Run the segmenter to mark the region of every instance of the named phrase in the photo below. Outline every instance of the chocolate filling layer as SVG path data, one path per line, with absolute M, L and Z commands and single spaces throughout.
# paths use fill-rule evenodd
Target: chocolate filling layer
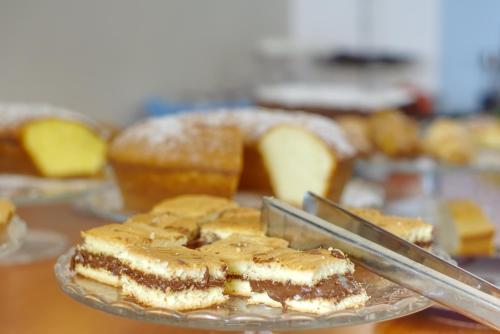
M 119 260 L 113 257 L 100 254 L 95 254 L 82 250 L 77 250 L 71 261 L 70 269 L 74 270 L 76 264 L 81 264 L 96 269 L 104 269 L 110 272 L 115 276 L 119 276 L 128 270 L 128 268 L 122 264 Z
M 207 289 L 213 287 L 222 287 L 224 284 L 224 279 L 216 279 L 211 277 L 207 268 L 205 271 L 203 279 L 198 281 L 188 279 L 186 280 L 174 279 L 170 281 L 152 274 L 145 273 L 141 271 L 130 268 L 117 259 L 111 256 L 107 256 L 100 254 L 95 254 L 82 250 L 77 250 L 71 262 L 72 270 L 77 263 L 97 269 L 104 269 L 118 276 L 125 274 L 138 283 L 153 289 L 159 289 L 163 291 L 171 290 L 172 291 L 180 291 L 188 289 Z
M 270 298 L 281 303 L 283 306 L 287 299 L 310 299 L 321 298 L 339 301 L 349 296 L 359 294 L 362 290 L 361 285 L 353 278 L 352 274 L 348 273 L 344 275 L 334 275 L 327 279 L 322 280 L 313 286 L 299 285 L 294 284 L 289 281 L 285 283 L 268 280 L 256 281 L 258 280 L 251 280 L 250 283 L 253 291 L 258 292 L 267 292 Z

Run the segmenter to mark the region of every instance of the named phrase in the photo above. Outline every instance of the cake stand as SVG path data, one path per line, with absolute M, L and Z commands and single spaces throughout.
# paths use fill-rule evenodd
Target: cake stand
M 50 180 L 42 178 L 20 175 L 0 174 L 0 197 L 5 197 L 10 199 L 18 208 L 22 207 L 47 205 L 64 202 L 72 201 L 81 196 L 98 190 L 106 184 L 106 179 L 90 179 Z M 27 263 L 53 257 L 62 253 L 67 247 L 67 241 L 65 236 L 49 229 L 40 230 L 28 228 L 23 222 L 24 230 L 22 243 L 18 242 L 15 249 L 11 248 L 9 252 L 0 258 L 0 265 L 9 265 L 23 263 Z M 15 219 L 14 226 L 19 219 Z
M 433 303 L 429 299 L 414 293 L 370 272 L 358 267 L 355 276 L 363 285 L 371 297 L 365 307 L 335 312 L 323 315 L 317 315 L 292 311 L 283 311 L 279 308 L 274 308 L 263 305 L 247 305 L 245 299 L 236 297 L 231 297 L 228 302 L 217 307 L 183 312 L 179 312 L 167 309 L 144 307 L 128 297 L 121 296 L 119 289 L 109 286 L 75 275 L 69 268 L 71 258 L 74 252 L 73 248 L 58 258 L 54 269 L 57 280 L 62 290 L 72 298 L 81 303 L 102 311 L 127 318 L 157 323 L 172 326 L 218 330 L 264 331 L 275 330 L 291 330 L 351 326 L 392 319 L 408 315 L 430 307 Z

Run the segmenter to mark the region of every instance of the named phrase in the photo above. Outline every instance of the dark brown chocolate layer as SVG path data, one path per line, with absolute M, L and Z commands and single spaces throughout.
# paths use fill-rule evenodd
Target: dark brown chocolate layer
M 327 279 L 322 280 L 313 286 L 299 285 L 294 284 L 289 281 L 285 283 L 268 280 L 256 281 L 258 280 L 251 280 L 250 283 L 253 291 L 258 292 L 267 292 L 270 298 L 281 303 L 283 306 L 287 299 L 299 298 L 302 299 L 309 299 L 322 298 L 332 300 L 339 301 L 349 296 L 358 294 L 362 292 L 362 286 L 353 278 L 352 274 L 349 273 L 344 275 L 334 275 Z
M 180 291 L 188 289 L 207 289 L 213 287 L 222 287 L 224 284 L 224 279 L 215 279 L 211 277 L 207 268 L 201 281 L 174 279 L 170 281 L 152 274 L 148 274 L 141 271 L 130 268 L 114 257 L 100 254 L 96 254 L 82 250 L 77 250 L 71 262 L 71 268 L 74 269 L 75 264 L 81 264 L 96 269 L 104 269 L 118 276 L 125 274 L 138 283 L 153 289 L 159 289 L 163 291 L 171 290 L 172 291 Z
M 113 257 L 100 254 L 95 254 L 82 250 L 78 249 L 75 253 L 71 260 L 71 268 L 73 271 L 76 264 L 81 264 L 96 269 L 104 269 L 110 272 L 115 276 L 119 276 L 125 272 L 126 272 L 128 268 L 122 264 L 119 260 Z

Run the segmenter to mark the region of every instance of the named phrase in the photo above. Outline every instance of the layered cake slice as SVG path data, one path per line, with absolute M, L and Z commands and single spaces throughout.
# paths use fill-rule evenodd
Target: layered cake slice
M 266 224 L 260 220 L 260 211 L 252 208 L 236 208 L 224 211 L 218 219 L 205 223 L 201 227 L 201 239 L 207 243 L 211 243 L 219 239 L 223 239 L 235 234 L 245 235 L 264 236 L 266 232 Z
M 156 307 L 162 307 L 177 310 L 182 310 L 202 308 L 223 303 L 229 298 L 223 294 L 226 274 L 225 270 L 227 266 L 216 257 L 183 247 L 157 248 L 131 247 L 125 256 L 124 262 L 127 268 L 122 277 L 122 285 L 123 293 L 133 297 L 145 305 Z
M 166 212 L 177 216 L 189 218 L 205 217 L 207 220 L 216 218 L 220 213 L 228 209 L 238 207 L 236 202 L 221 197 L 206 195 L 184 195 L 164 200 L 153 207 L 151 211 L 153 213 L 161 213 Z
M 109 224 L 86 231 L 82 232 L 83 242 L 77 248 L 71 263 L 72 268 L 80 275 L 96 280 L 103 283 L 115 286 L 120 286 L 120 277 L 124 270 L 122 261 L 123 257 L 127 252 L 128 247 L 135 245 L 154 247 L 166 247 L 183 245 L 187 243 L 187 237 L 179 232 L 171 231 L 167 231 L 149 226 L 137 224 L 137 226 L 116 224 Z
M 227 238 L 219 240 L 209 245 L 201 247 L 200 251 L 205 254 L 219 257 L 227 266 L 227 278 L 225 286 L 225 294 L 244 296 L 251 296 L 251 291 L 250 284 L 246 278 L 247 269 L 252 265 L 252 260 L 255 255 L 265 251 L 270 251 L 279 248 L 287 247 L 289 243 L 285 240 L 277 238 L 239 235 L 233 235 Z
M 349 210 L 360 217 L 386 230 L 407 241 L 415 244 L 426 249 L 432 245 L 433 230 L 433 226 L 418 218 L 391 216 L 382 214 L 379 210 L 373 209 L 350 208 Z
M 320 314 L 364 305 L 368 298 L 365 289 L 353 278 L 354 264 L 338 249 L 317 249 L 306 251 L 300 251 L 287 248 L 280 248 L 254 255 L 251 263 L 246 270 L 245 278 L 250 282 L 251 290 L 251 295 L 248 302 L 252 304 L 262 303 L 273 307 L 282 307 L 304 312 Z

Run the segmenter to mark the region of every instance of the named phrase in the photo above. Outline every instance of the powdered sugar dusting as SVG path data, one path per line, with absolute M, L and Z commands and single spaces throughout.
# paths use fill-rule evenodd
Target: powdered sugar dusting
M 354 155 L 355 151 L 346 138 L 341 128 L 333 121 L 325 117 L 310 114 L 294 112 L 272 111 L 260 108 L 244 108 L 246 109 L 215 110 L 191 112 L 151 119 L 135 125 L 125 131 L 112 143 L 116 147 L 124 145 L 131 140 L 145 142 L 151 147 L 162 143 L 162 151 L 178 145 L 184 142 L 189 143 L 192 139 L 189 134 L 194 123 L 209 126 L 234 126 L 239 128 L 246 144 L 257 141 L 260 136 L 276 125 L 285 124 L 300 126 L 314 133 L 337 151 L 340 156 L 349 157 Z M 203 150 L 210 150 L 211 140 L 205 140 Z

